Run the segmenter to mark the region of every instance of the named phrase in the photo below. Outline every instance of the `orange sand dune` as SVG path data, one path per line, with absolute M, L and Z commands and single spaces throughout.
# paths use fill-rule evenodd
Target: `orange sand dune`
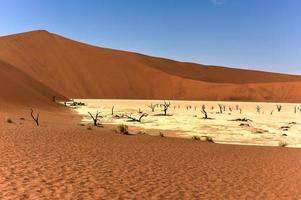
M 160 99 L 215 100 L 264 101 L 295 102 L 301 102 L 301 76 L 288 75 L 236 69 L 179 62 L 165 59 L 146 56 L 140 54 L 97 47 L 77 42 L 46 31 L 35 31 L 8 36 L 0 37 L 0 59 L 14 66 L 51 89 L 71 98 L 103 98 Z
M 27 75 L 23 72 L 8 64 L 0 60 L 0 89 L 1 93 L 0 98 L 1 103 L 0 107 L 3 109 L 6 105 L 3 105 L 3 102 L 10 103 L 16 106 L 19 105 L 23 105 L 32 106 L 47 105 L 49 106 L 53 104 L 52 100 L 52 96 L 63 97 L 58 93 L 39 82 L 35 80 L 31 77 Z

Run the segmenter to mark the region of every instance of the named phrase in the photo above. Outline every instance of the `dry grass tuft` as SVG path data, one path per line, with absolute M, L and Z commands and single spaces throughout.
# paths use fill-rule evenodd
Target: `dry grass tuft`
M 123 124 L 119 125 L 118 124 L 117 129 L 118 133 L 126 135 L 130 135 L 128 130 L 128 126 Z

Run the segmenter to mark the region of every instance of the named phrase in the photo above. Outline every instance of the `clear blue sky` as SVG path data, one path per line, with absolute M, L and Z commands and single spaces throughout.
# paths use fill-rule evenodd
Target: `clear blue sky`
M 185 61 L 270 71 L 301 74 L 301 0 L 0 0 L 0 35 L 4 35 L 38 29 L 44 29 L 80 41 L 100 46 L 138 52 L 145 54 Z

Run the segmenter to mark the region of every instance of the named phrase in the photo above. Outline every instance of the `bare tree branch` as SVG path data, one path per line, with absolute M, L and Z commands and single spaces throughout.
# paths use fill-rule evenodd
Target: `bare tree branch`
M 133 121 L 140 122 L 141 122 L 143 117 L 147 117 L 149 115 L 146 113 L 142 113 L 139 117 L 139 118 L 132 117 L 131 113 L 130 115 L 126 115 L 126 117 Z

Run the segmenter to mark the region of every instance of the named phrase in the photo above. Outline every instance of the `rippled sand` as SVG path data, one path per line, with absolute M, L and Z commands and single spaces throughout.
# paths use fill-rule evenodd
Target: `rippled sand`
M 177 138 L 165 138 L 140 134 L 131 136 L 116 134 L 114 126 L 106 125 L 102 128 L 93 128 L 89 131 L 87 126 L 79 126 L 79 119 L 69 113 L 51 113 L 41 112 L 41 127 L 35 127 L 27 112 L 19 113 L 15 110 L 14 114 L 0 112 L 0 199 L 146 199 L 301 199 L 300 183 L 301 179 L 301 150 L 292 148 L 243 146 L 216 144 Z M 13 123 L 6 123 L 7 118 L 12 119 Z M 24 116 L 25 120 L 19 118 Z

